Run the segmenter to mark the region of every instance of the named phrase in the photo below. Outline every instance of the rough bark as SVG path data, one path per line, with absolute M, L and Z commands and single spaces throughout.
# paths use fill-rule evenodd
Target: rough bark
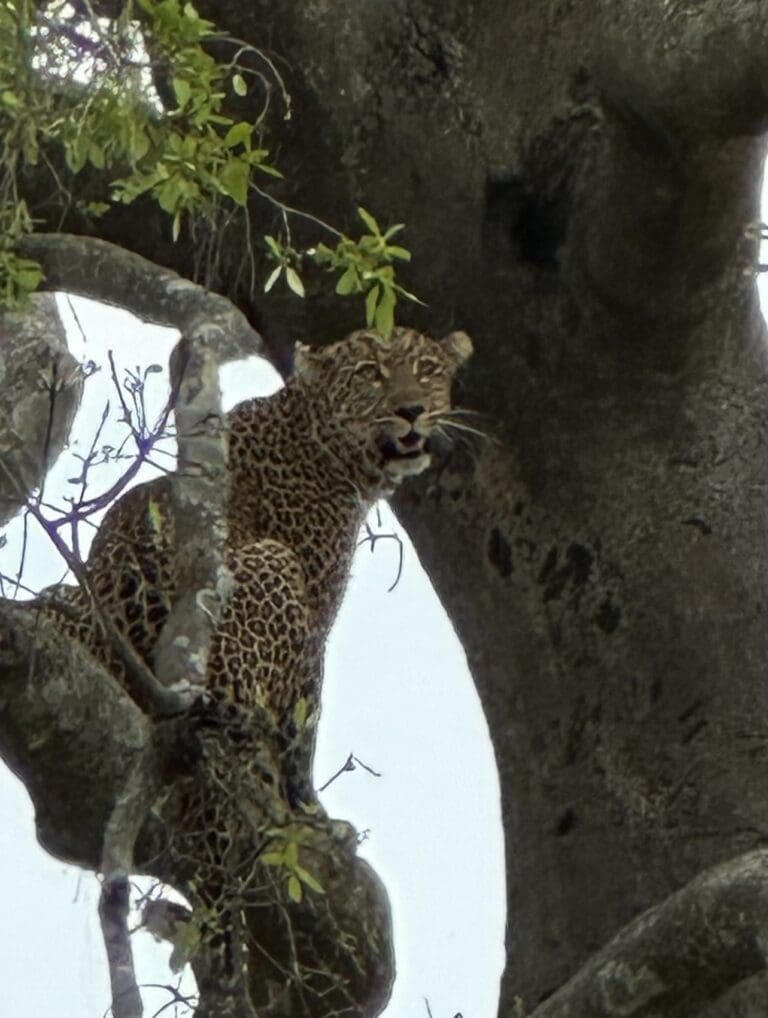
M 150 736 L 146 718 L 118 685 L 86 655 L 78 652 L 72 642 L 59 636 L 45 620 L 16 605 L 0 601 L 0 742 L 3 759 L 23 780 L 35 805 L 39 842 L 55 856 L 97 871 L 101 860 L 103 834 L 115 801 Z
M 184 815 L 175 828 L 165 815 L 174 811 L 163 802 L 163 823 L 148 813 L 147 805 L 175 794 L 171 788 L 191 770 L 183 750 L 189 751 L 189 725 L 185 716 L 153 726 L 113 679 L 58 632 L 42 615 L 0 600 L 0 745 L 4 761 L 22 778 L 35 805 L 39 841 L 52 854 L 90 869 L 114 871 L 115 866 L 150 874 L 173 885 L 194 900 L 189 867 L 173 857 L 172 842 L 184 828 Z M 293 904 L 268 867 L 255 865 L 253 851 L 246 860 L 251 879 L 248 913 L 249 933 L 260 947 L 249 955 L 248 973 L 252 997 L 264 1016 L 362 1014 L 379 1014 L 389 995 L 393 972 L 390 910 L 384 886 L 366 863 L 356 857 L 356 833 L 345 823 L 331 820 L 320 810 L 311 816 L 275 798 L 282 828 L 291 823 L 302 833 L 302 863 L 322 885 L 324 894 L 305 894 L 301 904 Z M 201 944 L 194 961 L 201 994 L 199 1018 L 240 1018 L 241 1013 L 219 1008 L 221 986 L 206 984 L 206 952 Z M 124 964 L 126 950 L 118 908 L 109 908 L 110 944 Z M 125 830 L 138 836 L 135 849 L 123 846 Z M 131 787 L 137 773 L 153 787 Z M 118 836 L 105 846 L 105 830 Z
M 145 322 L 176 328 L 186 337 L 203 336 L 208 343 L 214 345 L 218 362 L 263 353 L 261 338 L 231 302 L 170 270 L 125 249 L 96 238 L 70 235 L 37 233 L 24 238 L 21 245 L 23 254 L 41 263 L 45 276 L 45 285 L 49 290 L 64 291 L 126 309 Z
M 768 100 L 763 69 L 768 26 L 759 0 L 619 4 L 610 0 L 478 0 L 254 1 L 198 4 L 223 27 L 287 60 L 295 113 L 280 153 L 292 202 L 340 223 L 358 202 L 386 221 L 406 221 L 415 263 L 407 282 L 431 307 L 407 317 L 439 334 L 455 325 L 472 334 L 477 351 L 466 382 L 464 402 L 493 416 L 497 443 L 458 448 L 440 472 L 404 491 L 397 504 L 462 638 L 485 708 L 500 769 L 507 847 L 509 918 L 501 1014 L 512 1015 L 519 997 L 528 1010 L 561 986 L 628 922 L 717 863 L 749 851 L 766 839 L 767 589 L 766 345 L 752 275 L 756 247 L 745 232 L 757 214 Z M 278 297 L 262 301 L 236 283 L 238 244 L 234 235 L 215 283 L 229 291 L 278 355 L 289 338 L 329 339 L 341 333 L 354 313 L 318 293 L 302 304 Z M 107 215 L 102 236 L 186 272 L 195 261 L 189 244 L 170 245 L 160 218 L 147 208 L 138 231 L 134 212 Z M 708 1004 L 707 1017 L 765 1014 L 766 992 L 753 981 Z M 703 1002 L 692 990 L 654 1015 L 696 1014 Z M 253 233 L 272 224 L 253 206 Z
M 678 1015 L 683 1018 L 749 976 L 765 970 L 768 875 L 766 850 L 759 850 L 706 871 L 659 905 L 642 914 L 591 959 L 572 979 L 533 1012 L 531 1018 L 650 1018 L 656 1015 Z
M 66 339 L 53 294 L 35 294 L 23 313 L 5 313 L 0 316 L 0 468 L 0 525 L 14 516 L 22 507 L 27 492 L 41 484 L 47 470 L 61 451 L 69 433 L 81 397 L 82 379 L 77 365 L 67 350 Z

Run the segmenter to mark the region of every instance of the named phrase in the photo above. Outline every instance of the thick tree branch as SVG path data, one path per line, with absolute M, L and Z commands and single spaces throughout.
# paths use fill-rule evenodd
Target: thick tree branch
M 22 778 L 35 805 L 38 836 L 48 852 L 97 871 L 102 859 L 103 834 L 114 804 L 149 736 L 148 720 L 112 678 L 70 640 L 58 634 L 49 620 L 19 604 L 0 600 L 0 754 L 13 771 Z
M 46 472 L 58 455 L 67 439 L 82 393 L 82 377 L 74 360 L 67 351 L 65 334 L 52 294 L 33 295 L 29 307 L 22 312 L 6 312 L 0 315 L 0 455 L 4 470 L 0 476 L 0 523 L 7 521 L 22 507 L 29 492 L 43 481 Z
M 225 561 L 229 483 L 227 464 L 227 437 L 221 411 L 218 375 L 220 331 L 201 321 L 192 332 L 184 336 L 174 353 L 172 368 L 178 450 L 178 468 L 171 480 L 171 497 L 175 538 L 175 570 L 177 586 L 171 613 L 162 630 L 154 655 L 155 668 L 160 679 L 166 686 L 185 681 L 199 687 L 205 687 L 210 643 L 223 607 L 231 592 L 232 582 Z
M 193 335 L 204 326 L 210 344 L 214 342 L 219 362 L 264 352 L 261 338 L 229 300 L 118 246 L 96 238 L 63 234 L 33 234 L 24 239 L 21 248 L 25 256 L 36 259 L 43 265 L 48 289 L 66 291 L 129 310 L 145 321 L 178 329 L 184 335 Z
M 729 861 L 699 875 L 664 902 L 639 916 L 581 969 L 565 986 L 532 1012 L 531 1018 L 633 1018 L 652 1013 L 657 1018 L 681 1018 L 692 1015 L 741 980 L 766 969 L 766 947 L 768 943 L 768 850 L 759 850 Z

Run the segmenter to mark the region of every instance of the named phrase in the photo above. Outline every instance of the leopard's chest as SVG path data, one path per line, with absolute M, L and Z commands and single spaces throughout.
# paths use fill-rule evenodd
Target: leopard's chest
M 304 573 L 306 603 L 316 632 L 324 637 L 333 622 L 345 589 L 358 534 L 368 507 L 360 498 L 354 487 L 344 479 L 324 472 L 320 464 L 307 462 L 294 464 L 292 471 L 285 468 L 278 473 L 267 464 L 266 469 L 255 471 L 244 484 L 234 483 L 232 487 L 230 517 L 230 544 L 235 548 L 254 540 L 266 539 L 278 541 L 295 554 Z

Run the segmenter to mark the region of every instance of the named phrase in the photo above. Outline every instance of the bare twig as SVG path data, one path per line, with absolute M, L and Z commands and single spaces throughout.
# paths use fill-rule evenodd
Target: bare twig
M 402 574 L 404 552 L 402 540 L 396 532 L 384 534 L 374 532 L 367 522 L 365 524 L 366 536 L 358 542 L 358 547 L 365 543 L 370 542 L 371 553 L 374 552 L 376 543 L 381 540 L 391 539 L 395 540 L 398 546 L 398 566 L 396 576 L 392 584 L 387 590 L 388 593 L 393 591 L 399 582 Z
M 432 1012 L 428 998 L 424 997 L 428 1018 L 433 1018 Z M 456 1012 L 452 1018 L 463 1018 L 462 1012 Z
M 60 535 L 56 527 L 51 526 L 36 504 L 28 504 L 27 510 L 44 530 L 64 561 L 83 588 L 88 592 L 106 635 L 122 662 L 133 688 L 133 693 L 150 704 L 157 716 L 170 716 L 181 712 L 189 705 L 189 697 L 186 690 L 168 688 L 162 685 L 148 668 L 108 614 L 101 609 L 95 596 L 86 571 L 82 563 L 74 554 Z M 0 458 L 0 468 L 13 485 L 23 493 L 23 487 L 4 462 Z M 45 597 L 38 602 L 38 607 L 46 607 L 50 602 Z
M 376 771 L 357 757 L 352 753 L 350 753 L 343 765 L 317 790 L 322 793 L 339 777 L 345 772 L 354 771 L 358 765 L 376 777 L 382 777 L 381 773 Z

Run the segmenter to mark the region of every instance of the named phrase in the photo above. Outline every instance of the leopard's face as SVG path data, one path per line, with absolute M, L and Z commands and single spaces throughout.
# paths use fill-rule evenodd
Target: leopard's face
M 458 369 L 472 352 L 472 342 L 464 332 L 455 332 L 438 341 L 409 329 L 397 328 L 387 341 L 372 331 L 360 331 L 315 353 L 301 346 L 296 349 L 295 375 L 323 399 L 333 417 L 371 467 L 383 475 L 384 489 L 392 489 L 405 477 L 423 472 L 431 462 L 430 438 L 439 429 L 451 409 L 451 386 Z

